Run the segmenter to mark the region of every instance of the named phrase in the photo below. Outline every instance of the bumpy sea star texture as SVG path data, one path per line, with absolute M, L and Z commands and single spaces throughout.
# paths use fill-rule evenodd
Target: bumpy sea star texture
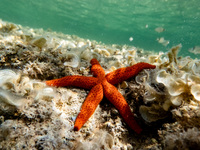
M 136 122 L 130 108 L 128 104 L 124 98 L 114 85 L 130 78 L 137 75 L 141 70 L 146 69 L 153 69 L 157 66 L 142 62 L 129 67 L 123 68 L 118 69 L 106 75 L 103 69 L 99 63 L 96 59 L 92 59 L 90 63 L 92 64 L 91 71 L 94 77 L 90 77 L 80 76 L 76 75 L 63 77 L 63 78 L 46 81 L 46 84 L 52 86 L 58 86 L 56 87 L 63 86 L 70 86 L 82 88 L 87 89 L 91 89 L 83 104 L 81 108 L 81 110 L 76 119 L 74 127 L 74 130 L 77 131 L 84 125 L 94 112 L 96 108 L 103 98 L 104 95 L 116 108 L 119 112 L 122 117 L 129 127 L 139 134 L 142 130 L 138 124 Z

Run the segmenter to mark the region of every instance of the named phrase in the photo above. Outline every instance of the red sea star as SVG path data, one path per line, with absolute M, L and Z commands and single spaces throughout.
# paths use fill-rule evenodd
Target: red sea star
M 96 59 L 92 59 L 90 63 L 92 64 L 91 71 L 92 72 L 94 77 L 88 77 L 76 75 L 63 77 L 63 78 L 46 81 L 46 84 L 52 86 L 71 86 L 78 87 L 86 89 L 91 89 L 81 108 L 81 110 L 76 119 L 74 127 L 74 130 L 77 131 L 81 128 L 94 112 L 96 108 L 103 98 L 103 95 L 115 106 L 129 127 L 139 134 L 142 130 L 138 124 L 136 122 L 128 104 L 124 98 L 114 85 L 130 78 L 137 75 L 141 70 L 146 69 L 154 69 L 156 66 L 147 63 L 141 62 L 129 67 L 123 68 L 118 69 L 106 75 L 103 69 L 99 63 Z

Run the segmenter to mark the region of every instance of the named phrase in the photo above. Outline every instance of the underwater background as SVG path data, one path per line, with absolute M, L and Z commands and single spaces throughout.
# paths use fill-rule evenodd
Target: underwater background
M 167 52 L 171 47 L 180 43 L 182 44 L 182 49 L 179 55 L 186 56 L 190 56 L 193 58 L 197 58 L 200 56 L 190 53 L 188 50 L 193 47 L 200 45 L 200 32 L 199 28 L 200 22 L 200 0 L 192 0 L 188 1 L 184 0 L 161 0 L 157 1 L 149 0 L 81 0 L 36 0 L 18 0 L 4 1 L 6 0 L 0 2 L 0 19 L 33 28 L 41 28 L 63 33 L 66 34 L 71 34 L 92 40 L 100 41 L 106 44 L 117 44 L 121 45 L 125 44 L 143 48 L 146 50 L 156 51 L 157 52 L 162 51 Z M 165 43 L 159 42 L 160 37 L 165 39 Z
M 117 150 L 123 149 L 152 150 L 191 150 L 200 148 L 200 46 L 199 35 L 200 15 L 199 0 L 159 0 L 155 1 L 145 0 L 119 0 L 79 0 L 40 0 L 1 0 L 0 5 L 0 150 L 14 149 L 39 150 L 43 149 L 56 150 L 64 149 L 77 150 L 92 150 L 96 149 Z M 90 116 L 86 115 L 82 117 L 90 117 L 77 133 L 76 129 L 77 115 L 86 110 L 81 107 L 89 106 L 88 112 L 95 112 Z M 96 58 L 106 73 L 106 77 L 94 78 L 98 69 L 93 69 L 90 62 L 92 58 Z M 111 89 L 112 81 L 121 81 L 126 80 Z M 134 112 L 134 118 L 127 121 L 126 117 L 133 116 L 130 112 Z M 139 124 L 139 130 L 133 131 Z M 90 111 L 93 105 L 98 106 Z M 122 99 L 123 105 L 118 106 Z M 98 104 L 104 94 L 104 99 Z M 53 82 L 60 86 L 67 87 L 57 87 Z M 90 85 L 93 90 L 88 91 Z M 110 75 L 114 75 L 110 81 Z M 129 110 L 124 113 L 124 109 Z

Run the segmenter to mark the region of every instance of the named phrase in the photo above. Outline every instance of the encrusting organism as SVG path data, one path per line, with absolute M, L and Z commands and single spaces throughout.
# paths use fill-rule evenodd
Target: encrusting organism
M 124 98 L 114 85 L 119 83 L 132 77 L 137 75 L 138 73 L 144 69 L 155 69 L 156 67 L 157 66 L 146 63 L 142 62 L 129 67 L 123 68 L 118 69 L 105 75 L 105 73 L 103 69 L 97 60 L 98 59 L 93 59 L 89 62 L 92 64 L 91 71 L 92 72 L 94 77 L 89 77 L 76 75 L 63 77 L 63 78 L 46 81 L 47 85 L 60 87 L 65 86 L 72 86 L 87 89 L 91 90 L 90 91 L 81 108 L 81 110 L 77 117 L 75 122 L 74 129 L 76 131 L 80 130 L 80 129 L 91 116 L 94 112 L 96 108 L 103 98 L 104 95 L 118 110 L 120 114 L 131 129 L 132 129 L 137 133 L 139 134 L 142 130 L 138 124 L 136 122 L 130 108 L 128 104 Z

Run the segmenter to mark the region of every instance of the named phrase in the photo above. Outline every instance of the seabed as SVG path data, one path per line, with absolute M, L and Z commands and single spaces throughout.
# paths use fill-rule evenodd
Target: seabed
M 124 45 L 107 45 L 98 42 L 80 38 L 76 36 L 25 27 L 0 20 L 0 149 L 36 149 L 64 149 L 91 150 L 95 149 L 104 150 L 114 150 L 149 149 L 153 150 L 166 149 L 195 149 L 200 147 L 200 110 L 199 106 L 200 100 L 200 60 L 187 57 L 178 57 L 178 53 L 181 49 L 181 44 L 174 46 L 167 53 L 146 51 L 140 48 Z M 82 104 L 88 94 L 87 90 L 69 87 L 50 87 L 45 84 L 46 80 L 58 78 L 69 75 L 77 75 L 92 76 L 90 73 L 90 59 L 97 58 L 107 74 L 108 73 L 118 68 L 134 65 L 138 62 L 145 62 L 156 65 L 156 69 L 152 70 L 145 69 L 135 77 L 118 85 L 117 88 L 127 101 L 135 115 L 136 120 L 143 130 L 141 134 L 138 135 L 127 126 L 117 111 L 108 100 L 104 99 L 97 108 L 95 112 L 78 133 L 73 130 L 74 122 Z

